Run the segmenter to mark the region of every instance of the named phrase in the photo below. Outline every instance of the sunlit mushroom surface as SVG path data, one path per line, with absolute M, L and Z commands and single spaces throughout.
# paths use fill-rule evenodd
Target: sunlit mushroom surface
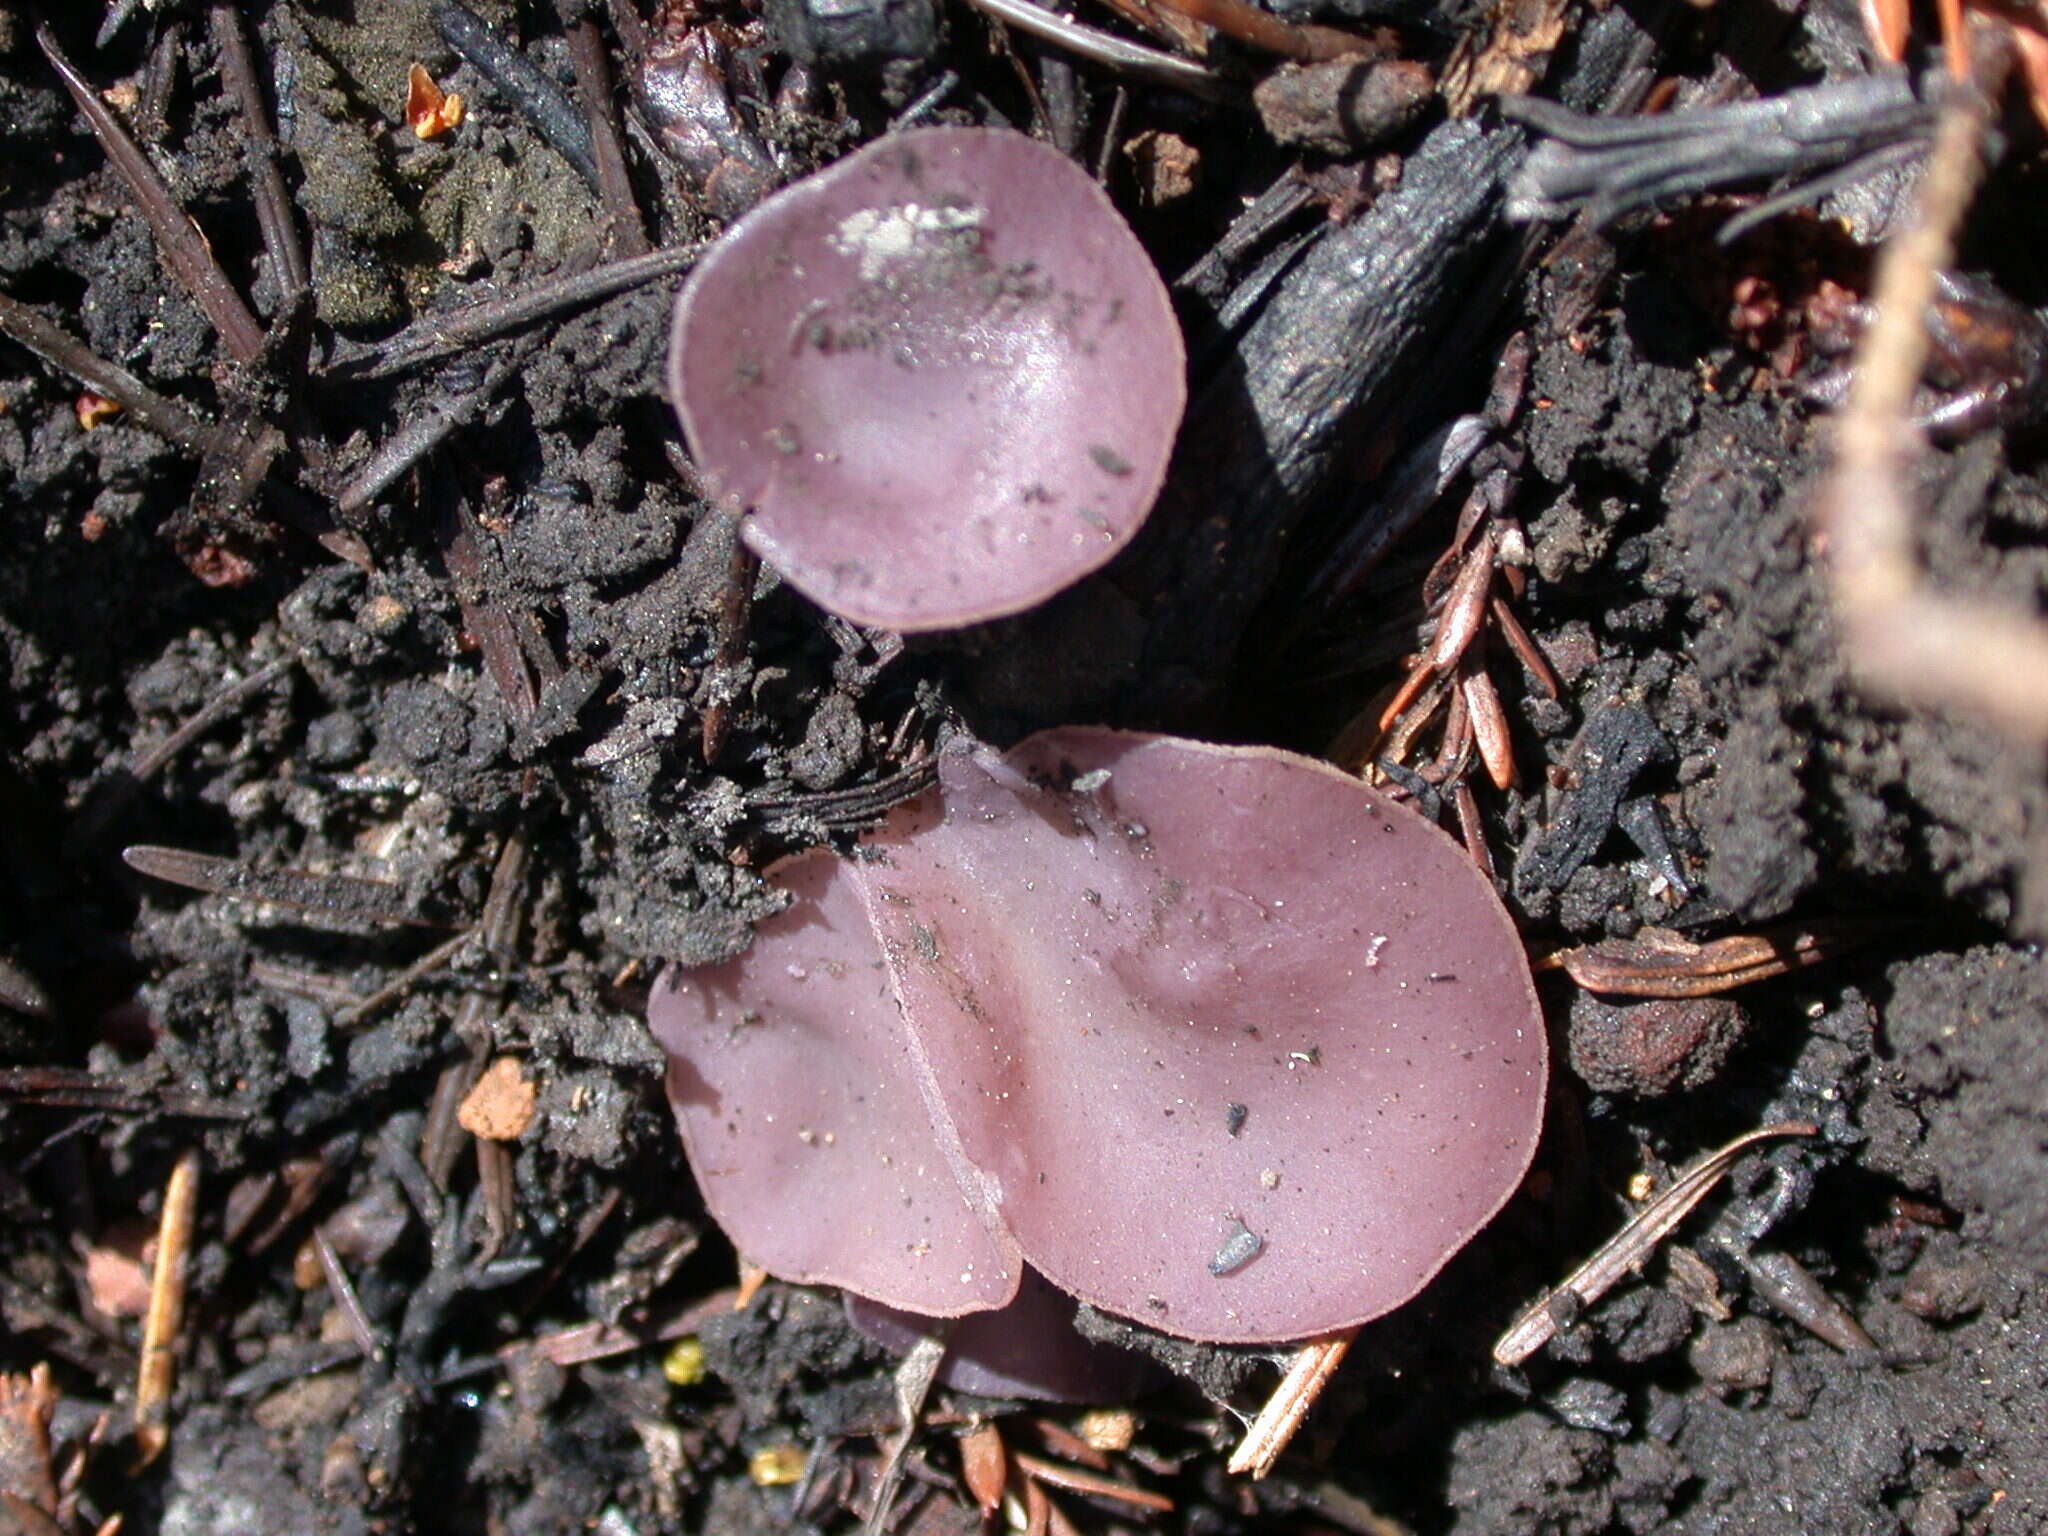
M 1058 152 L 1010 130 L 945 128 L 894 134 L 779 193 L 734 226 L 696 268 L 678 300 L 670 361 L 670 387 L 694 457 L 717 489 L 748 507 L 747 541 L 797 588 L 840 617 L 901 630 L 946 628 L 1024 610 L 1106 562 L 1139 528 L 1160 488 L 1185 398 L 1183 345 L 1165 288 L 1140 244 L 1093 179 Z
M 739 963 L 665 978 L 651 1015 L 665 1044 L 707 1082 L 720 1082 L 747 1055 L 787 1057 L 795 1096 L 824 1102 L 846 1075 L 823 1047 L 780 1052 L 776 1035 L 896 1038 L 964 1211 L 1070 1295 L 1168 1332 L 1216 1342 L 1281 1342 L 1367 1321 L 1410 1298 L 1508 1199 L 1532 1157 L 1542 1117 L 1547 1048 L 1522 946 L 1490 884 L 1446 835 L 1347 775 L 1293 754 L 1099 730 L 1044 732 L 1011 751 L 948 754 L 936 792 L 897 812 L 854 861 L 799 865 L 807 891 Z M 816 1174 L 807 1205 L 836 1222 L 871 1225 L 856 1151 L 845 1141 L 775 1150 Z M 786 987 L 806 903 L 832 912 L 859 986 Z M 706 1189 L 730 1174 L 705 1165 L 701 1106 L 681 1097 L 676 1107 Z M 750 1218 L 713 1199 L 737 1244 L 759 1259 Z M 875 1242 L 896 1266 L 916 1264 L 909 1227 Z M 845 887 L 867 915 L 871 948 L 857 956 Z

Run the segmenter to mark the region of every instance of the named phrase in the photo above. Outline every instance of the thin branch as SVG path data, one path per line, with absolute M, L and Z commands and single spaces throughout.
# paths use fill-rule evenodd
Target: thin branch
M 497 299 L 476 303 L 451 314 L 433 316 L 414 324 L 366 354 L 331 367 L 325 376 L 330 380 L 350 381 L 381 378 L 461 352 L 555 315 L 589 305 L 688 268 L 704 250 L 701 242 L 664 248 L 642 256 L 550 278 Z
M 119 403 L 136 420 L 171 443 L 195 454 L 204 453 L 211 441 L 208 425 L 183 405 L 156 392 L 118 366 L 103 359 L 37 311 L 0 294 L 0 331 L 100 394 Z
M 1744 1134 L 1693 1164 L 1570 1276 L 1527 1309 L 1497 1341 L 1492 1355 L 1503 1366 L 1518 1365 L 1544 1346 L 1559 1330 L 1564 1320 L 1600 1298 L 1619 1281 L 1642 1265 L 1666 1235 L 1714 1188 L 1742 1155 L 1767 1138 L 1817 1135 L 1818 1127 L 1808 1122 L 1782 1122 Z
M 287 294 L 309 286 L 307 260 L 292 217 L 292 203 L 279 166 L 279 149 L 236 5 L 223 3 L 212 6 L 209 19 L 224 83 L 236 104 L 244 131 L 248 172 L 254 193 L 257 218 L 275 280 Z
M 175 1162 L 164 1191 L 149 1302 L 145 1319 L 134 1409 L 134 1422 L 139 1453 L 136 1472 L 150 1464 L 168 1444 L 170 1403 L 175 1382 L 177 1344 L 182 1330 L 186 1293 L 187 1263 L 196 1214 L 200 1165 L 198 1150 L 188 1148 Z
M 1169 1514 L 1176 1506 L 1171 1498 L 1113 1478 L 1021 1451 L 1011 1451 L 1010 1458 L 1021 1471 L 1043 1483 L 1069 1491 L 1123 1503 L 1135 1507 Z
M 559 0 L 558 11 L 562 15 L 579 97 L 589 131 L 598 190 L 610 218 L 619 247 L 627 257 L 643 255 L 650 250 L 641 213 L 629 179 L 615 113 L 613 83 L 602 32 L 593 16 L 573 17 L 571 0 Z
M 1147 48 L 1063 17 L 1027 0 L 969 0 L 977 9 L 1025 32 L 1054 43 L 1083 58 L 1157 84 L 1175 87 L 1212 100 L 1233 94 L 1222 78 L 1204 67 L 1163 51 Z
M 1981 148 L 1990 108 L 1982 92 L 1964 87 L 1951 93 L 1941 109 L 1913 221 L 1887 244 L 1876 277 L 1873 318 L 1859 343 L 1850 392 L 1838 422 L 1835 468 L 1811 509 L 1824 548 L 1846 663 L 1859 685 L 1896 704 L 1984 715 L 2012 738 L 2037 746 L 2048 742 L 2048 629 L 2030 615 L 1932 591 L 1920 560 L 1916 510 L 1905 487 L 1905 471 L 1921 447 L 1910 413 L 1929 345 L 1923 316 L 1936 291 L 1936 276 L 1952 259 L 1954 238 L 1981 175 Z
M 449 374 L 461 374 L 465 381 L 458 385 L 451 376 L 448 389 L 434 396 L 378 446 L 335 495 L 335 507 L 344 518 L 366 509 L 452 434 L 482 411 L 535 348 L 523 343 L 510 358 L 502 358 L 478 377 L 477 370 L 459 364 Z
M 887 1528 L 889 1515 L 910 1451 L 922 1421 L 924 1404 L 946 1354 L 951 1325 L 947 1320 L 933 1320 L 933 1331 L 918 1338 L 898 1365 L 893 1380 L 895 1404 L 900 1421 L 882 1446 L 882 1461 L 873 1485 L 871 1506 L 863 1523 L 863 1536 L 876 1536 Z
M 1385 56 L 1388 51 L 1383 42 L 1322 25 L 1292 23 L 1242 0 L 1161 0 L 1162 4 L 1229 37 L 1276 54 L 1301 61 L 1318 62 L 1365 55 Z
M 1269 1474 L 1346 1355 L 1359 1330 L 1353 1328 L 1304 1344 L 1292 1358 L 1281 1380 L 1229 1460 L 1227 1470 L 1233 1474 L 1248 1473 L 1257 1480 Z
M 382 1350 L 381 1341 L 366 1312 L 324 1225 L 315 1227 L 312 1236 L 314 1251 L 331 1298 L 357 1351 L 366 1358 L 378 1358 Z
M 63 52 L 47 25 L 37 28 L 37 41 L 116 170 L 130 189 L 143 216 L 155 234 L 166 265 L 208 316 L 228 353 L 239 362 L 252 361 L 261 351 L 264 332 L 215 260 L 207 241 L 178 203 L 152 162 Z
M 484 76 L 545 141 L 573 167 L 593 190 L 602 190 L 588 124 L 571 99 L 551 77 L 520 50 L 503 39 L 478 14 L 454 0 L 442 0 L 432 8 L 432 18 L 443 39 Z

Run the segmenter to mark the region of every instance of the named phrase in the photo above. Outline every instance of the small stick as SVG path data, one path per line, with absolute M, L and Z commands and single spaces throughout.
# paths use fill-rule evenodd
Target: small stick
M 1246 1473 L 1259 1480 L 1269 1474 L 1356 1338 L 1358 1330 L 1353 1328 L 1305 1343 L 1292 1358 L 1280 1382 L 1230 1458 L 1227 1469 L 1231 1474 Z
M 458 1121 L 459 1106 L 481 1077 L 485 1064 L 484 1053 L 479 1051 L 445 1066 L 438 1077 L 421 1132 L 420 1163 L 439 1191 L 449 1190 L 453 1173 L 469 1134 Z
M 763 793 L 748 796 L 745 809 L 772 823 L 778 818 L 816 816 L 826 827 L 841 830 L 864 826 L 880 819 L 896 806 L 918 796 L 936 782 L 937 759 L 926 757 L 872 782 L 840 789 L 792 795 Z
M 180 886 L 243 901 L 268 903 L 336 918 L 433 927 L 447 926 L 439 919 L 419 912 L 401 888 L 393 883 L 293 869 L 257 870 L 229 859 L 181 849 L 136 844 L 122 851 L 123 861 L 139 872 Z
M 262 349 L 263 331 L 216 262 L 207 241 L 177 202 L 151 161 L 65 55 L 47 24 L 37 29 L 37 41 L 116 170 L 135 197 L 138 208 L 155 235 L 167 267 L 208 316 L 228 353 L 239 362 L 253 361 Z
M 346 1029 L 359 1025 L 375 1013 L 403 996 L 422 979 L 447 966 L 467 947 L 478 939 L 478 931 L 474 928 L 464 930 L 430 950 L 379 989 L 341 1009 L 332 1016 L 335 1028 Z
M 476 517 L 466 503 L 458 502 L 448 513 L 442 556 L 454 581 L 459 611 L 469 632 L 475 636 L 485 664 L 497 686 L 507 718 L 518 731 L 534 718 L 539 698 L 513 614 L 494 595 L 500 583 L 490 579 L 497 573 L 495 558 L 487 567 L 486 554 L 491 548 Z
M 1170 1513 L 1176 1506 L 1171 1498 L 1115 1479 L 1018 1450 L 1011 1450 L 1010 1459 L 1023 1472 L 1040 1482 L 1069 1491 L 1117 1501 L 1134 1507 Z
M 524 836 L 516 832 L 506 837 L 493 873 L 479 925 L 479 933 L 488 954 L 499 966 L 508 966 L 516 960 L 518 943 L 525 913 L 524 899 L 526 875 L 530 864 L 530 845 Z
M 1559 1330 L 1562 1319 L 1593 1303 L 1644 1262 L 1660 1241 L 1720 1182 L 1740 1156 L 1767 1138 L 1816 1135 L 1819 1127 L 1809 1122 L 1782 1122 L 1744 1134 L 1693 1164 L 1570 1276 L 1527 1309 L 1496 1342 L 1492 1358 L 1502 1366 L 1516 1366 L 1542 1348 Z
M 244 130 L 248 172 L 255 196 L 257 219 L 274 277 L 286 295 L 308 287 L 310 280 L 306 257 L 292 217 L 292 203 L 278 164 L 278 146 L 236 5 L 220 3 L 210 8 L 209 19 L 224 85 L 236 103 Z
M 863 1523 L 863 1536 L 876 1536 L 886 1528 L 889 1513 L 904 1470 L 909 1451 L 920 1426 L 924 1404 L 946 1353 L 950 1322 L 935 1319 L 934 1332 L 919 1337 L 897 1367 L 893 1380 L 895 1401 L 900 1423 L 883 1445 L 881 1466 L 876 1477 L 870 1509 Z
M 589 133 L 598 191 L 610 218 L 618 245 L 626 256 L 641 256 L 649 251 L 642 215 L 629 178 L 615 116 L 611 73 L 601 30 L 593 16 L 574 17 L 575 0 L 558 0 L 557 9 L 563 20 L 579 97 Z
M 1888 241 L 1877 272 L 1872 319 L 1859 342 L 1848 399 L 1838 421 L 1835 468 L 1811 509 L 1824 549 L 1848 669 L 1860 685 L 1896 703 L 1983 714 L 2015 740 L 2038 744 L 2048 739 L 2048 628 L 2021 612 L 1942 596 L 1929 588 L 1919 555 L 1916 514 L 1901 479 L 1904 466 L 1919 444 L 1909 414 L 1929 345 L 1923 320 L 1939 272 L 1953 257 L 1954 234 L 1976 190 L 1989 108 L 1982 91 L 1966 86 L 1954 90 L 1939 112 L 1913 222 Z
M 443 0 L 432 7 L 432 18 L 443 39 L 490 81 L 551 147 L 570 164 L 593 190 L 603 191 L 588 125 L 570 98 L 550 76 L 518 49 L 505 41 L 476 13 L 455 0 Z
M 659 249 L 642 256 L 551 277 L 500 298 L 473 304 L 451 315 L 436 315 L 415 323 L 367 353 L 329 368 L 326 378 L 343 382 L 386 377 L 461 352 L 555 315 L 604 300 L 648 282 L 679 272 L 692 265 L 705 247 L 700 242 Z
M 479 1268 L 494 1261 L 512 1239 L 515 1223 L 513 1175 L 510 1153 L 503 1142 L 477 1136 L 474 1141 L 486 1232 L 473 1261 Z
M 172 1092 L 149 1094 L 134 1092 L 85 1069 L 54 1066 L 0 1068 L 0 1101 L 53 1108 L 78 1108 L 106 1114 L 151 1114 L 210 1120 L 246 1120 L 256 1116 L 253 1108 Z
M 1147 48 L 1062 17 L 1027 0 L 969 0 L 977 9 L 1025 32 L 1064 47 L 1079 56 L 1158 84 L 1175 87 L 1212 99 L 1229 96 L 1230 89 L 1220 77 L 1200 65 L 1165 52 Z
M 458 429 L 476 416 L 490 401 L 526 354 L 523 348 L 516 359 L 503 360 L 513 366 L 493 366 L 476 379 L 475 370 L 456 368 L 472 381 L 435 397 L 378 445 L 334 497 L 337 510 L 345 518 L 368 507 Z
M 297 663 L 296 655 L 286 655 L 267 664 L 217 694 L 160 742 L 135 754 L 124 770 L 118 770 L 98 787 L 66 838 L 68 849 L 94 844 L 109 823 L 162 768 L 208 731 L 238 712 L 245 704 L 283 677 Z
M 216 725 L 235 714 L 248 702 L 288 673 L 297 662 L 296 655 L 286 655 L 270 662 L 214 696 L 189 719 L 154 746 L 138 754 L 130 763 L 129 774 L 140 783 L 145 783 L 198 738 Z
M 0 330 L 56 367 L 73 376 L 98 393 L 119 403 L 131 416 L 169 442 L 194 454 L 204 453 L 213 442 L 208 424 L 179 402 L 158 393 L 124 369 L 105 360 L 36 311 L 0 293 Z
M 168 1444 L 170 1402 L 175 1384 L 177 1342 L 182 1328 L 186 1295 L 187 1263 L 196 1214 L 200 1157 L 196 1148 L 188 1148 L 176 1161 L 165 1186 L 158 1230 L 156 1255 L 138 1370 L 134 1422 L 139 1456 L 132 1471 L 139 1472 L 151 1464 Z
M 327 1288 L 337 1307 L 351 1340 L 364 1358 L 375 1359 L 381 1356 L 381 1344 L 376 1331 L 363 1309 L 358 1295 L 323 1225 L 315 1227 L 312 1236 L 315 1253 Z
M 1320 62 L 1358 55 L 1382 55 L 1387 51 L 1375 41 L 1326 26 L 1290 23 L 1241 0 L 1158 0 L 1163 5 L 1232 38 L 1282 56 L 1306 62 Z

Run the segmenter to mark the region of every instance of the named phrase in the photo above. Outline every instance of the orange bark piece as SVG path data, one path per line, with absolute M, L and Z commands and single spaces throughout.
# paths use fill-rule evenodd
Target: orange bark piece
M 513 1141 L 523 1135 L 533 1119 L 537 1094 L 536 1084 L 527 1077 L 520 1060 L 506 1055 L 492 1062 L 456 1110 L 459 1125 L 482 1140 Z

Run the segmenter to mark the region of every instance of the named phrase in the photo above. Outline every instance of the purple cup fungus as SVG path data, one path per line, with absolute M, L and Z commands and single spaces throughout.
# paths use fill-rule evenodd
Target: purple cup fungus
M 796 899 L 735 962 L 662 976 L 648 1016 L 671 1059 L 671 1100 L 709 1206 L 746 1255 L 786 1278 L 824 1280 L 913 1313 L 953 1317 L 1007 1303 L 1027 1264 L 1069 1295 L 1171 1334 L 1217 1343 L 1280 1343 L 1367 1322 L 1408 1300 L 1499 1210 L 1527 1171 L 1542 1122 L 1548 1047 L 1523 948 L 1491 885 L 1447 835 L 1348 775 L 1289 753 L 1095 729 L 1064 729 L 1035 735 L 1009 753 L 948 753 L 935 792 L 896 812 L 853 861 L 808 853 L 780 867 Z
M 1113 1401 L 1128 1397 L 1159 1380 L 1159 1374 L 1142 1355 L 1086 1339 L 1073 1328 L 1076 1302 L 1026 1266 L 1015 1298 L 996 1310 L 968 1315 L 951 1322 L 937 1379 L 948 1387 L 989 1397 L 1020 1397 L 1064 1402 Z M 847 1291 L 844 1302 L 848 1320 L 857 1330 L 901 1355 L 932 1330 L 934 1319 L 886 1306 Z
M 1168 295 L 1142 247 L 1095 182 L 1058 152 L 1009 129 L 935 128 L 893 134 L 780 191 L 734 225 L 694 269 L 677 302 L 669 365 L 670 391 L 696 461 L 719 491 L 749 508 L 746 541 L 800 591 L 840 617 L 906 632 L 950 628 L 1023 611 L 1104 564 L 1137 532 L 1160 489 L 1185 400 L 1184 350 Z

